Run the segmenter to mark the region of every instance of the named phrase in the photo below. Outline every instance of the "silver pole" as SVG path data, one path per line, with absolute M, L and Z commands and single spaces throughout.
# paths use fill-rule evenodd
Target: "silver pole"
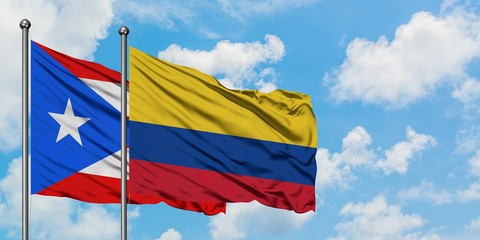
M 119 33 L 121 37 L 121 240 L 127 240 L 127 174 L 127 138 L 126 134 L 127 112 L 127 58 L 126 54 L 127 52 L 127 35 L 129 34 L 129 30 L 126 26 L 122 26 L 119 30 Z
M 29 110 L 29 29 L 31 25 L 30 21 L 27 19 L 22 19 L 19 25 L 22 30 L 22 240 L 29 240 L 29 205 L 30 195 L 29 188 L 30 184 L 29 173 L 29 160 L 29 132 L 28 118 Z

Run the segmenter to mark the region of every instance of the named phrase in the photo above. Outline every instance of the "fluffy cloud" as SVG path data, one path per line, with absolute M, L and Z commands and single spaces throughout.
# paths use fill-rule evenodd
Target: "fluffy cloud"
M 458 199 L 462 202 L 474 201 L 475 200 L 480 200 L 480 182 L 475 182 L 477 183 L 472 183 L 467 189 L 463 190 L 459 190 L 457 191 L 457 195 Z
M 476 176 L 480 178 L 480 150 L 477 150 L 476 154 L 472 157 L 469 160 L 469 164 L 471 173 Z
M 283 43 L 277 36 L 271 35 L 266 35 L 264 44 L 259 42 L 233 43 L 229 41 L 219 41 L 212 51 L 192 50 L 181 47 L 175 44 L 171 45 L 163 51 L 159 52 L 158 57 L 178 64 L 190 66 L 198 69 L 204 72 L 221 77 L 219 81 L 227 87 L 241 89 L 248 85 L 253 85 L 260 88 L 261 91 L 270 91 L 276 88 L 275 84 L 277 80 L 275 71 L 271 68 L 259 68 L 258 65 L 263 64 L 275 63 L 281 60 L 285 53 L 285 47 Z
M 434 93 L 437 87 L 448 81 L 453 82 L 464 79 L 467 74 L 465 69 L 473 59 L 480 57 L 480 47 L 478 43 L 480 39 L 480 17 L 475 14 L 459 9 L 454 9 L 444 13 L 440 16 L 435 16 L 427 12 L 419 12 L 413 15 L 409 22 L 400 26 L 396 30 L 393 40 L 389 41 L 384 35 L 374 42 L 361 38 L 356 38 L 348 45 L 346 58 L 341 66 L 325 76 L 325 80 L 331 84 L 331 94 L 336 101 L 360 100 L 366 103 L 380 104 L 389 107 L 402 107 Z M 471 90 L 460 90 L 456 95 L 462 99 L 470 99 Z
M 173 228 L 170 228 L 165 232 L 161 234 L 160 238 L 155 239 L 157 240 L 180 240 L 182 239 L 182 235 L 177 231 Z
M 74 56 L 91 59 L 99 40 L 105 37 L 113 17 L 112 4 L 113 0 L 90 0 L 84 1 L 68 0 L 64 1 L 46 0 L 33 1 L 21 0 L 2 0 L 0 4 L 0 27 L 2 31 L 2 36 L 9 36 L 3 38 L 0 47 L 0 56 L 4 56 L 0 63 L 0 95 L 0 119 L 3 119 L 0 123 L 0 150 L 10 150 L 20 145 L 21 100 L 21 30 L 18 23 L 24 18 L 28 18 L 32 23 L 30 30 L 32 39 Z
M 354 169 L 361 168 L 369 169 L 375 171 L 380 170 L 387 175 L 396 172 L 403 174 L 407 172 L 410 161 L 416 156 L 429 147 L 435 145 L 435 140 L 432 136 L 423 134 L 416 133 L 410 126 L 406 128 L 407 141 L 402 141 L 385 150 L 383 154 L 376 151 L 370 146 L 372 142 L 371 137 L 363 127 L 357 126 L 349 132 L 342 142 L 342 152 L 330 154 L 327 149 L 318 149 L 316 157 L 317 159 L 317 183 L 316 187 L 320 190 L 331 186 L 337 185 L 341 187 L 348 187 L 349 182 L 355 179 L 353 172 Z
M 461 190 L 457 190 L 457 197 L 459 201 L 464 202 L 479 200 L 480 200 L 480 150 L 477 150 L 475 154 L 468 160 L 469 167 L 468 167 L 470 174 L 478 178 L 477 182 L 475 182 L 471 183 L 469 187 L 467 189 Z
M 418 186 L 412 187 L 408 189 L 403 189 L 397 193 L 397 198 L 402 201 L 415 200 L 422 200 L 426 201 L 431 202 L 435 205 L 439 205 L 449 203 L 453 200 L 451 196 L 446 190 L 436 190 L 434 184 L 428 181 L 424 181 Z
M 338 233 L 337 237 L 329 239 L 418 239 L 426 239 L 420 233 L 411 231 L 424 225 L 425 221 L 422 217 L 416 214 L 403 214 L 399 205 L 389 205 L 383 196 L 377 196 L 372 201 L 365 203 L 348 203 L 340 210 L 340 215 L 353 218 L 349 221 L 343 222 L 336 225 L 335 229 Z M 429 235 L 428 238 L 432 239 L 439 238 L 436 235 Z
M 473 125 L 468 128 L 462 129 L 458 131 L 456 137 L 455 141 L 457 146 L 456 147 L 455 152 L 457 153 L 461 153 L 466 154 L 471 153 L 477 151 L 477 149 L 480 149 L 480 126 L 476 125 Z
M 377 155 L 369 148 L 372 141 L 371 137 L 363 127 L 357 126 L 349 132 L 342 142 L 342 152 L 330 154 L 327 149 L 318 149 L 316 157 L 317 163 L 317 178 L 316 189 L 321 190 L 329 186 L 338 185 L 344 188 L 348 187 L 349 182 L 355 179 L 352 170 L 357 167 L 372 166 Z
M 344 162 L 348 165 L 353 167 L 358 166 L 371 164 L 375 158 L 375 154 L 372 150 L 368 148 L 371 145 L 372 141 L 371 137 L 363 127 L 357 126 L 348 133 L 346 137 L 342 141 L 342 152 L 338 156 Z
M 376 167 L 382 169 L 387 175 L 395 171 L 405 175 L 410 160 L 413 156 L 430 147 L 436 145 L 436 142 L 434 138 L 428 135 L 420 134 L 416 133 L 411 127 L 407 127 L 406 133 L 407 137 L 407 141 L 403 141 L 394 145 L 391 149 L 389 149 L 385 152 L 386 158 L 380 160 L 376 163 Z
M 464 82 L 463 83 L 460 87 L 452 92 L 452 96 L 460 101 L 464 104 L 466 110 L 468 111 L 473 110 L 473 111 L 477 109 L 478 104 L 480 100 L 480 81 L 470 78 Z
M 31 199 L 31 213 L 30 228 L 32 238 L 39 239 L 117 239 L 119 236 L 119 224 L 118 216 L 110 214 L 108 210 L 100 205 L 93 205 L 81 204 L 70 199 L 33 195 Z M 0 217 L 0 229 L 8 231 L 7 237 L 12 238 L 18 238 L 20 234 L 21 224 L 21 206 L 22 202 L 21 189 L 21 158 L 12 161 L 9 167 L 7 176 L 0 180 Z
M 299 214 L 289 211 L 267 207 L 255 201 L 248 203 L 240 203 L 230 204 L 227 206 L 228 214 L 222 214 L 212 217 L 209 224 L 212 239 L 233 240 L 243 239 L 250 235 L 255 235 L 267 233 L 270 234 L 284 234 L 298 229 L 302 227 L 304 223 L 313 218 L 315 213 L 311 211 L 303 214 Z

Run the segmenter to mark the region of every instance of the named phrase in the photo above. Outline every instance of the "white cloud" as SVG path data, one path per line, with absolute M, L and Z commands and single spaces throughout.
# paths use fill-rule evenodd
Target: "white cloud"
M 160 238 L 155 239 L 158 240 L 181 240 L 182 238 L 182 237 L 181 233 L 177 231 L 173 228 L 170 228 L 165 232 L 161 234 Z
M 475 232 L 480 234 L 480 217 L 478 218 L 473 220 L 466 226 L 465 227 L 466 232 L 473 233 Z
M 2 2 L 6 3 L 0 11 L 12 12 L 6 16 L 1 14 L 2 21 L 7 29 L 14 35 L 20 36 L 20 29 L 17 24 L 23 18 L 27 18 L 31 21 L 32 25 L 30 29 L 32 39 L 60 51 L 75 57 L 92 59 L 93 54 L 99 42 L 97 41 L 105 38 L 113 18 L 113 10 L 112 6 L 113 0 L 88 0 L 84 1 L 68 0 L 64 1 L 42 0 L 33 2 L 24 0 L 22 1 L 8 0 Z M 20 52 L 20 44 L 14 44 L 17 46 L 16 51 Z
M 342 141 L 342 151 L 339 155 L 343 162 L 352 167 L 366 165 L 370 165 L 374 161 L 375 157 L 375 153 L 370 149 L 368 149 L 372 142 L 371 136 L 367 132 L 363 127 L 357 126 L 347 134 L 347 135 Z
M 456 147 L 455 152 L 457 153 L 461 153 L 466 154 L 474 152 L 478 149 L 480 149 L 480 126 L 476 125 L 473 125 L 468 128 L 462 129 L 458 131 L 456 137 L 455 141 L 457 146 Z
M 335 186 L 337 185 L 342 188 L 347 188 L 349 183 L 355 179 L 354 175 L 351 171 L 349 166 L 346 166 L 340 158 L 336 157 L 331 157 L 327 149 L 321 148 L 317 150 L 316 156 L 317 166 L 316 189 L 317 191 L 321 191 L 325 188 Z
M 457 190 L 457 196 L 458 200 L 462 202 L 466 202 L 480 200 L 480 150 L 476 150 L 475 154 L 471 157 L 468 160 L 468 170 L 473 176 L 477 177 L 477 181 L 470 184 L 470 186 L 466 189 L 461 190 Z
M 63 52 L 78 57 L 91 59 L 99 40 L 105 38 L 113 17 L 112 6 L 113 0 L 93 0 L 83 1 L 69 0 L 65 1 L 43 0 L 34 1 L 20 0 L 1 0 L 0 5 L 0 27 L 2 31 L 2 36 L 9 36 L 3 38 L 0 47 L 0 56 L 4 56 L 0 63 L 0 98 L 0 119 L 3 119 L 0 123 L 0 150 L 10 150 L 20 145 L 21 99 L 21 30 L 18 23 L 24 18 L 28 18 L 32 24 L 30 31 L 32 39 Z
M 434 184 L 428 181 L 424 181 L 418 186 L 412 187 L 408 189 L 403 189 L 397 193 L 397 198 L 402 201 L 417 200 L 422 200 L 426 201 L 431 202 L 435 205 L 438 205 L 450 203 L 452 199 L 451 195 L 445 190 L 436 190 Z
M 420 234 L 411 231 L 422 226 L 425 224 L 425 220 L 417 214 L 403 214 L 399 205 L 389 205 L 383 196 L 377 196 L 372 201 L 365 203 L 348 203 L 340 210 L 340 215 L 353 218 L 349 221 L 343 222 L 336 225 L 335 229 L 338 233 L 337 238 L 329 238 L 332 239 L 367 239 L 371 240 L 380 239 L 412 239 L 412 236 L 418 236 L 414 239 L 420 239 Z
M 480 178 L 480 150 L 477 150 L 476 154 L 469 159 L 469 164 L 471 173 L 475 176 L 476 176 Z
M 15 159 L 10 163 L 6 177 L 0 180 L 0 216 L 2 216 L 0 219 L 0 228 L 9 228 L 10 231 L 15 232 L 13 229 L 17 229 L 21 227 L 21 216 L 22 198 L 21 187 L 22 189 L 21 180 L 21 158 L 17 158 L 19 159 Z
M 435 145 L 435 140 L 432 136 L 423 134 L 418 134 L 409 126 L 406 130 L 407 140 L 398 143 L 383 152 L 384 157 L 381 157 L 382 154 L 371 147 L 372 139 L 366 130 L 362 126 L 357 126 L 349 132 L 342 142 L 342 152 L 332 154 L 326 149 L 318 148 L 316 157 L 317 161 L 317 189 L 321 190 L 325 188 L 337 185 L 344 188 L 348 187 L 349 183 L 355 179 L 353 171 L 358 168 L 363 168 L 373 170 L 382 170 L 384 174 L 388 175 L 395 171 L 403 175 L 408 171 L 409 162 L 416 156 L 429 147 Z
M 366 103 L 380 104 L 392 108 L 405 106 L 434 93 L 437 87 L 449 81 L 453 82 L 465 79 L 466 68 L 473 59 L 480 57 L 480 17 L 473 13 L 467 12 L 461 9 L 454 9 L 439 16 L 435 16 L 427 12 L 419 12 L 414 14 L 409 22 L 398 27 L 393 40 L 388 41 L 384 35 L 374 42 L 361 38 L 356 38 L 348 45 L 346 58 L 341 66 L 325 76 L 325 80 L 331 84 L 331 95 L 336 101 L 360 100 Z
M 279 235 L 300 229 L 304 223 L 313 218 L 315 213 L 311 211 L 303 214 L 298 214 L 292 211 L 272 208 L 262 205 L 255 201 L 248 203 L 242 203 L 228 204 L 227 209 L 227 214 L 220 214 L 210 218 L 210 224 L 209 222 L 211 237 L 215 240 L 219 239 L 224 240 L 233 240 L 244 239 L 250 235 L 267 234 Z
M 102 239 L 119 239 L 119 223 L 118 218 L 107 211 L 104 207 L 97 205 L 89 205 L 82 207 L 78 203 L 68 199 L 56 198 L 40 196 L 36 196 L 32 198 L 32 238 L 47 239 Z
M 248 85 L 253 84 L 265 91 L 271 90 L 276 88 L 275 84 L 277 80 L 275 72 L 272 68 L 262 68 L 258 65 L 275 63 L 281 60 L 285 53 L 285 47 L 281 39 L 273 35 L 266 35 L 264 44 L 259 42 L 235 43 L 228 41 L 219 41 L 212 51 L 196 50 L 191 50 L 175 44 L 171 45 L 163 51 L 159 52 L 158 57 L 175 63 L 196 68 L 211 75 L 222 76 L 219 80 L 225 87 L 241 89 Z
M 443 0 L 443 1 L 440 7 L 440 11 L 443 13 L 444 13 L 450 10 L 455 8 L 457 6 L 458 0 Z
M 480 182 L 476 182 L 471 184 L 468 189 L 462 190 L 458 190 L 457 193 L 457 197 L 461 202 L 465 202 L 477 200 L 480 200 Z
M 415 233 L 408 234 L 402 239 L 405 240 L 440 240 L 444 238 L 435 233 L 429 233 L 423 234 L 419 232 L 417 232 Z
M 477 109 L 478 103 L 480 100 L 480 81 L 477 80 L 472 78 L 468 78 L 465 82 L 464 81 L 460 88 L 456 89 L 452 92 L 452 96 L 460 101 L 464 104 L 466 110 L 473 110 Z
M 136 207 L 132 207 L 134 208 L 127 211 L 127 217 L 130 219 L 135 219 L 140 217 L 140 207 L 138 206 L 134 206 Z
M 346 137 L 342 141 L 342 152 L 338 153 L 334 153 L 330 156 L 329 150 L 321 148 L 317 150 L 316 161 L 317 159 L 317 172 L 316 189 L 321 190 L 327 187 L 337 185 L 343 188 L 348 187 L 348 184 L 356 178 L 351 171 L 357 167 L 367 167 L 372 165 L 376 155 L 369 147 L 372 141 L 370 136 L 364 128 L 360 126 L 357 126 L 348 133 Z
M 382 169 L 387 175 L 395 171 L 402 174 L 405 174 L 408 168 L 409 162 L 413 157 L 413 156 L 418 154 L 422 151 L 431 146 L 436 145 L 436 141 L 432 136 L 421 134 L 416 133 L 411 127 L 407 127 L 406 133 L 407 137 L 407 141 L 403 141 L 394 145 L 393 147 L 387 150 L 385 154 L 387 158 L 379 160 L 376 164 L 376 167 Z
M 119 221 L 117 216 L 112 214 L 105 208 L 100 205 L 86 204 L 81 204 L 73 200 L 62 198 L 33 195 L 31 201 L 30 229 L 32 238 L 37 239 L 115 239 L 119 237 Z M 21 224 L 21 205 L 22 201 L 21 190 L 21 158 L 13 160 L 10 164 L 6 178 L 0 179 L 0 217 L 0 229 L 5 230 L 10 233 L 7 235 L 12 238 L 18 238 L 20 234 Z

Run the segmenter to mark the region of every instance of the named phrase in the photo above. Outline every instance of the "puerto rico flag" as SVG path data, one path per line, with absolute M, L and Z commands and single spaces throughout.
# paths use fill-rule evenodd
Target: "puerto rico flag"
M 50 196 L 67 197 L 91 203 L 120 203 L 120 168 L 121 164 L 120 155 L 120 134 L 121 130 L 120 121 L 120 74 L 99 64 L 74 58 L 58 52 L 32 41 L 31 46 L 31 182 L 31 193 Z M 157 195 L 152 195 L 128 193 L 128 202 L 136 204 L 155 203 L 164 202 L 174 207 L 201 212 L 210 215 L 225 211 L 225 202 L 185 202 Z

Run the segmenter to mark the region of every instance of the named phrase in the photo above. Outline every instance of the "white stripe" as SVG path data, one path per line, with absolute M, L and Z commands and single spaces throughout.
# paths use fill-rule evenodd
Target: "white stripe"
M 115 83 L 103 81 L 92 79 L 82 78 L 78 78 L 84 83 L 88 86 L 115 108 L 119 111 L 120 111 L 121 105 L 121 87 L 120 83 Z M 127 106 L 128 106 L 129 99 L 129 95 L 128 88 L 127 89 Z M 127 107 L 127 116 L 129 116 L 129 108 Z
M 103 159 L 81 170 L 80 172 L 83 173 L 103 176 L 115 178 L 121 178 L 121 164 L 120 151 L 118 151 L 111 155 L 110 155 Z M 129 168 L 127 164 L 127 180 L 129 177 Z

